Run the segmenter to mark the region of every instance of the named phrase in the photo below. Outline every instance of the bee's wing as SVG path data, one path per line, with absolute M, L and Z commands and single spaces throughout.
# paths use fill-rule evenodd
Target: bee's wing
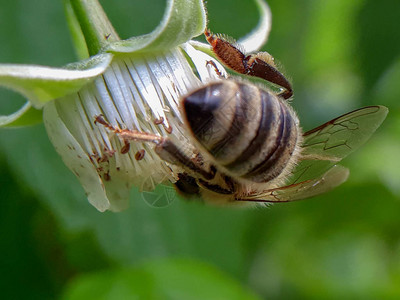
M 160 184 L 152 191 L 142 191 L 141 194 L 142 199 L 149 205 L 152 207 L 157 207 L 157 208 L 170 206 L 169 205 L 176 199 L 176 189 L 171 186 L 169 186 L 164 184 Z
M 305 181 L 273 189 L 267 190 L 261 193 L 250 195 L 237 200 L 240 201 L 269 202 L 271 203 L 275 202 L 288 202 L 313 197 L 331 190 L 347 180 L 349 173 L 348 169 L 339 165 L 334 165 L 324 174 L 318 178 Z
M 149 176 L 143 179 L 140 189 L 141 198 L 150 206 L 159 208 L 160 207 L 165 207 L 170 205 L 175 199 L 177 197 L 176 194 L 175 188 L 171 186 L 166 175 L 162 180 L 159 180 L 161 183 L 154 181 L 153 177 Z
M 327 171 L 331 167 L 365 143 L 381 124 L 389 111 L 385 106 L 368 106 L 348 113 L 332 120 L 312 130 L 307 132 L 303 135 L 304 139 L 302 147 L 301 157 L 299 162 L 292 173 L 287 183 L 292 184 L 312 179 L 317 178 Z

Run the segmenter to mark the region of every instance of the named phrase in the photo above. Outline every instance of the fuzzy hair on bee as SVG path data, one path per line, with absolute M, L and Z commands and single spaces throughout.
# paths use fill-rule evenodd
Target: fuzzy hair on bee
M 193 142 L 203 162 L 208 162 L 208 168 L 216 168 L 215 176 L 209 180 L 197 179 L 201 195 L 208 203 L 217 200 L 222 203 L 232 203 L 250 193 L 256 193 L 280 186 L 284 183 L 297 161 L 301 151 L 302 133 L 297 115 L 288 103 L 272 92 L 245 81 L 234 80 L 230 79 L 210 83 L 194 91 L 182 99 L 182 114 L 185 119 L 185 124 Z

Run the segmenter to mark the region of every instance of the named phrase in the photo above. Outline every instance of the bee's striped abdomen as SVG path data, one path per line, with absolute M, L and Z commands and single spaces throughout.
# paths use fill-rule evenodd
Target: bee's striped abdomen
M 285 103 L 272 93 L 247 83 L 242 83 L 230 80 L 225 80 L 203 87 L 184 98 L 183 103 L 185 117 L 195 139 L 214 159 L 216 166 L 225 169 L 229 175 L 246 179 L 255 182 L 266 182 L 278 177 L 288 164 L 296 146 L 299 132 L 298 131 L 297 120 L 295 116 Z

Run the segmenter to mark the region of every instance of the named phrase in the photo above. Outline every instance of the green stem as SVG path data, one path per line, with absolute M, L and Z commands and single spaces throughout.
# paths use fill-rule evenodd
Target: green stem
M 97 0 L 69 0 L 73 9 L 73 10 L 82 30 L 90 56 L 97 54 L 104 46 L 110 42 L 119 40 L 119 37 L 109 20 L 100 4 Z

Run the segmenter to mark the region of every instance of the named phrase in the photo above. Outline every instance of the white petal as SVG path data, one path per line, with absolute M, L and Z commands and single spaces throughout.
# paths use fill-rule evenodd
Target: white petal
M 44 120 L 47 132 L 53 144 L 58 152 L 61 156 L 64 162 L 77 177 L 85 190 L 87 194 L 89 202 L 100 211 L 104 211 L 110 208 L 110 203 L 105 193 L 105 188 L 93 164 L 85 151 L 64 124 L 58 113 L 54 102 L 49 102 L 44 108 Z
M 192 89 L 200 86 L 201 82 L 193 72 L 180 48 L 155 56 L 148 55 L 144 58 L 128 55 L 114 60 L 103 74 L 78 92 L 46 105 L 45 116 L 48 133 L 64 161 L 78 177 L 89 196 L 91 203 L 101 210 L 120 210 L 126 207 L 132 185 L 144 190 L 152 191 L 158 184 L 176 181 L 176 172 L 182 172 L 180 167 L 171 165 L 164 161 L 156 154 L 152 143 L 130 142 L 129 152 L 121 151 L 125 144 L 119 136 L 103 125 L 94 123 L 95 118 L 101 114 L 115 128 L 135 130 L 171 138 L 181 147 L 192 153 L 193 149 L 183 126 L 180 110 L 180 97 Z M 201 56 L 193 59 L 195 65 L 205 69 L 208 56 L 192 48 L 189 54 Z M 146 155 L 139 161 L 135 159 L 135 154 L 143 149 Z M 215 72 L 208 73 L 201 77 L 206 80 L 210 73 L 215 77 Z M 162 124 L 154 124 L 156 119 L 163 120 Z M 172 133 L 168 132 L 172 127 Z

